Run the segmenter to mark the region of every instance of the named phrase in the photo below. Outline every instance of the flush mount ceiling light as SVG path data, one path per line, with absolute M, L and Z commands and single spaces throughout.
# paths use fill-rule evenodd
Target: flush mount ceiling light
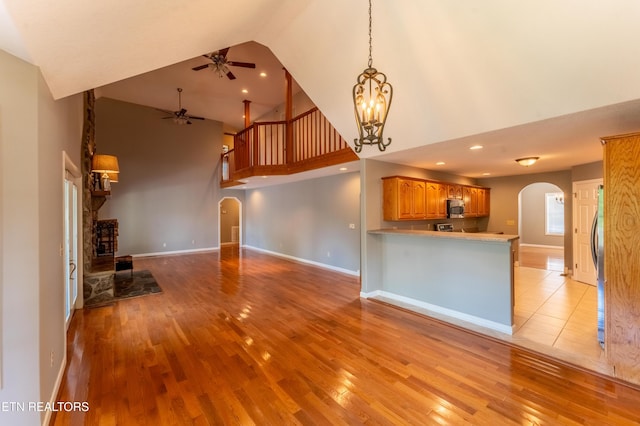
M 377 145 L 380 151 L 384 151 L 391 142 L 391 137 L 384 143 L 383 131 L 393 95 L 393 88 L 387 81 L 386 75 L 377 71 L 372 65 L 372 23 L 371 0 L 369 0 L 369 49 L 368 66 L 357 78 L 357 82 L 353 89 L 353 97 L 355 114 L 360 137 L 354 140 L 356 152 L 361 152 L 363 145 Z
M 536 163 L 539 158 L 540 157 L 523 157 L 525 158 L 520 158 L 515 160 L 517 163 L 523 166 L 528 167 Z

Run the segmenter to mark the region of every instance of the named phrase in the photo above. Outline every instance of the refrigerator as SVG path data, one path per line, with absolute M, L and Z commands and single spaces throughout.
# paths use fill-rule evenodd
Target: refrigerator
M 605 323 L 604 308 L 604 287 L 605 283 L 604 264 L 604 233 L 603 229 L 604 223 L 604 216 L 603 212 L 604 202 L 603 198 L 604 188 L 601 184 L 598 189 L 598 199 L 597 210 L 593 222 L 591 236 L 591 246 L 592 254 L 597 276 L 597 329 L 598 341 L 604 349 L 604 327 Z

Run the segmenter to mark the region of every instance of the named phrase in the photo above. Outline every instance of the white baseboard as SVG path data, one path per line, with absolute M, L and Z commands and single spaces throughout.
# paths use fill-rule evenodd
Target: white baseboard
M 357 277 L 361 276 L 360 275 L 360 271 L 354 271 L 326 264 L 285 254 L 264 249 L 247 245 L 243 245 L 243 247 L 249 249 L 257 251 L 275 256 L 284 258 L 298 262 L 308 264 L 337 272 L 338 272 Z
M 64 375 L 66 368 L 67 359 L 66 350 L 65 346 L 65 354 L 62 360 L 61 364 L 52 393 L 49 400 L 49 405 L 54 406 L 57 401 L 57 397 Z M 42 421 L 42 426 L 49 425 L 51 418 L 52 410 L 45 410 L 45 414 Z
M 209 248 L 192 249 L 184 250 L 168 251 L 134 254 L 130 255 L 135 258 L 148 257 L 152 257 L 169 255 L 184 254 L 189 254 L 207 252 L 212 252 L 220 249 L 217 247 L 213 247 Z
M 512 335 L 514 331 L 515 325 L 510 326 L 485 319 L 425 302 L 407 297 L 399 295 L 382 290 L 377 290 L 367 293 L 361 292 L 360 296 L 364 298 L 373 298 L 378 297 L 388 299 L 392 301 L 399 302 L 397 305 L 419 313 L 429 315 L 429 312 L 424 312 L 425 310 L 448 317 L 459 320 L 506 334 Z M 444 321 L 448 320 L 440 316 L 434 316 Z
M 544 245 L 536 244 L 524 243 L 520 243 L 519 246 L 522 247 L 533 247 L 538 248 L 557 249 L 564 249 L 564 246 Z

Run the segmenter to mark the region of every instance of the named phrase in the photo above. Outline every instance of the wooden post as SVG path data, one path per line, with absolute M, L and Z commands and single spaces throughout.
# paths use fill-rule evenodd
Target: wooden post
M 244 106 L 244 127 L 245 129 L 249 127 L 251 122 L 250 117 L 250 105 L 251 101 L 247 100 L 243 100 Z
M 284 68 L 286 84 L 285 101 L 285 122 L 286 120 L 285 129 L 286 129 L 285 136 L 285 161 L 287 165 L 291 165 L 294 159 L 293 156 L 294 151 L 293 148 L 293 128 L 292 124 L 293 114 L 292 85 L 292 75 Z

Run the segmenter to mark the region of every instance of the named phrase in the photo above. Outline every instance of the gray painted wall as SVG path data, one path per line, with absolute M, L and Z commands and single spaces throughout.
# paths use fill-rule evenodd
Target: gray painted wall
M 245 218 L 244 238 L 247 245 L 261 249 L 353 272 L 360 270 L 359 222 L 360 200 L 360 178 L 357 171 L 328 177 L 313 179 L 282 185 L 265 187 L 247 191 L 243 211 Z M 355 224 L 355 229 L 348 229 L 351 223 Z
M 63 243 L 63 150 L 67 153 L 76 166 L 80 167 L 80 143 L 82 135 L 82 99 L 79 95 L 57 100 L 53 99 L 40 73 L 38 68 L 0 50 L 0 167 L 0 309 L 2 313 L 0 321 L 0 345 L 2 373 L 0 401 L 49 401 L 54 398 L 56 379 L 64 368 L 65 338 L 63 259 L 58 253 Z M 45 413 L 15 411 L 1 412 L 0 423 L 15 425 L 43 424 Z
M 392 222 L 384 221 L 382 215 L 383 202 L 382 197 L 382 177 L 397 175 L 443 181 L 464 184 L 477 184 L 474 179 L 392 163 L 369 159 L 361 159 L 360 164 L 362 199 L 361 220 L 362 225 L 361 244 L 362 251 L 361 292 L 366 293 L 383 289 L 381 278 L 383 274 L 381 267 L 384 254 L 382 240 L 373 235 L 367 234 L 367 230 L 372 230 L 391 227 L 415 229 L 431 229 L 433 223 L 442 221 L 420 221 Z M 477 226 L 485 230 L 487 219 L 465 219 L 455 221 L 455 226 Z
M 118 254 L 140 254 L 212 248 L 218 246 L 218 203 L 225 195 L 236 196 L 242 200 L 242 191 L 224 191 L 219 187 L 220 171 L 220 154 L 222 150 L 222 127 L 220 122 L 208 120 L 197 121 L 190 125 L 177 125 L 171 120 L 162 119 L 163 115 L 155 109 L 101 97 L 96 102 L 96 136 L 97 152 L 118 156 L 120 169 L 119 182 L 112 184 L 112 195 L 98 213 L 100 219 L 116 218 L 119 223 Z
M 521 191 L 520 212 L 520 244 L 542 245 L 564 247 L 564 236 L 545 235 L 546 217 L 546 193 L 551 193 L 562 192 L 560 188 L 552 184 L 541 182 L 531 184 L 527 186 Z M 565 226 L 565 231 L 570 231 L 571 227 L 567 228 Z M 569 192 L 566 196 L 570 196 Z
M 491 188 L 491 213 L 488 225 L 489 229 L 502 231 L 506 234 L 518 234 L 519 230 L 518 207 L 519 194 L 522 189 L 533 183 L 546 182 L 557 186 L 566 194 L 571 194 L 572 189 L 571 170 L 546 173 L 531 174 L 503 177 L 479 179 L 479 184 Z M 572 232 L 565 232 L 564 241 L 564 249 L 565 265 L 570 268 L 572 261 Z M 565 229 L 571 229 L 572 217 L 572 197 L 566 196 L 565 201 Z

